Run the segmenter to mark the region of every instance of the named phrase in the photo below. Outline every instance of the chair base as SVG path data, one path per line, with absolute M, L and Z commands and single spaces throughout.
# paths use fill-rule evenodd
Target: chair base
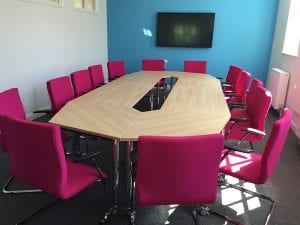
M 42 192 L 42 190 L 38 189 L 22 189 L 24 190 L 20 189 L 8 190 L 9 186 L 13 184 L 11 183 L 15 180 L 14 179 L 11 175 L 8 180 L 4 186 L 2 190 L 3 193 L 6 194 L 16 194 L 27 193 L 31 193 Z
M 222 185 L 227 186 L 238 190 L 242 192 L 244 192 L 257 197 L 260 198 L 264 199 L 270 202 L 271 202 L 271 207 L 268 214 L 266 219 L 264 225 L 268 225 L 270 221 L 270 219 L 274 210 L 276 206 L 275 200 L 272 198 L 266 195 L 249 190 L 244 188 L 240 186 L 227 183 L 226 183 Z
M 118 207 L 117 205 L 113 205 L 104 215 L 101 221 L 100 220 L 100 224 L 105 224 L 109 221 L 112 216 L 116 215 L 118 211 Z
M 243 225 L 244 224 L 234 219 L 227 216 L 221 214 L 217 212 L 210 209 L 205 205 L 199 205 L 201 206 L 196 209 L 197 214 L 199 214 L 201 216 L 213 215 L 222 219 L 233 224 L 239 225 Z M 197 223 L 196 225 L 198 225 Z
M 14 225 L 17 225 L 24 224 L 28 221 L 32 219 L 33 216 L 38 214 L 43 211 L 47 209 L 57 202 L 58 199 L 55 199 L 55 200 L 51 202 L 45 206 L 44 206 L 41 208 L 35 211 L 29 215 L 23 218 Z

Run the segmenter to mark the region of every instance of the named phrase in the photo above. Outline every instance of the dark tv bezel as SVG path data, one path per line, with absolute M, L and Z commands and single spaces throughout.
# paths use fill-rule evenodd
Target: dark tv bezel
M 215 13 L 213 12 L 159 12 L 157 13 L 156 30 L 156 46 L 161 47 L 173 47 L 190 48 L 212 48 L 214 32 L 215 17 Z M 197 44 L 189 45 L 167 44 L 160 44 L 158 39 L 159 35 L 158 36 L 159 26 L 159 15 L 161 14 L 170 14 L 174 15 L 191 14 L 208 14 L 212 16 L 212 31 L 210 39 L 210 44 L 208 45 L 201 45 Z

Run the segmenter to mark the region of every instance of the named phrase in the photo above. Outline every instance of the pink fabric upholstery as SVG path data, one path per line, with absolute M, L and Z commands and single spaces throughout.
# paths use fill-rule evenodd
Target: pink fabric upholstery
M 87 69 L 89 69 L 91 79 L 93 87 L 94 88 L 96 88 L 102 86 L 104 83 L 104 77 L 103 72 L 102 65 L 93 65 L 95 66 L 91 66 Z
M 9 152 L 6 145 L 6 141 L 2 134 L 2 116 L 5 115 L 12 115 L 19 118 L 26 119 L 26 116 L 24 108 L 17 88 L 12 88 L 10 89 L 5 91 L 1 93 L 0 94 L 0 145 L 1 149 L 5 151 L 6 153 L 10 153 Z
M 237 66 L 231 65 L 229 68 L 226 79 L 226 82 L 234 86 L 226 88 L 224 89 L 229 90 L 235 91 L 235 89 L 238 83 L 238 81 L 242 72 L 243 72 L 243 69 L 242 68 Z
M 245 71 L 243 71 L 240 75 L 240 77 L 236 86 L 235 90 L 236 94 L 237 94 L 242 97 L 237 97 L 229 99 L 228 102 L 231 103 L 237 102 L 240 103 L 246 103 L 246 97 L 247 91 L 251 78 L 251 74 Z
M 251 122 L 254 128 L 264 131 L 266 117 L 270 107 L 272 98 L 270 91 L 269 91 L 263 87 L 259 86 L 256 90 L 255 102 L 252 102 L 251 107 L 247 108 L 247 111 L 250 118 L 251 118 Z
M 63 199 L 67 199 L 75 195 L 96 181 L 100 178 L 99 175 L 98 171 L 94 168 L 90 166 L 84 165 L 86 164 L 75 163 L 69 160 L 67 160 L 67 178 L 66 185 L 64 189 L 64 190 L 59 197 Z
M 18 89 L 16 88 L 12 88 L 10 89 L 5 91 L 1 93 L 0 94 L 0 114 L 3 115 L 7 114 L 15 116 L 19 118 L 25 119 L 26 117 L 25 111 L 22 103 L 21 100 Z
M 220 166 L 220 172 L 236 177 L 245 181 L 251 182 L 257 184 L 262 184 L 266 182 L 269 177 L 270 177 L 278 162 L 288 133 L 292 117 L 292 113 L 289 109 L 285 109 L 282 118 L 276 121 L 273 125 L 271 133 L 263 152 L 261 155 L 254 153 L 248 154 L 244 153 L 232 152 L 224 159 Z
M 77 97 L 82 95 L 88 92 L 93 89 L 91 80 L 89 70 L 79 70 L 81 71 L 73 72 L 71 75 L 71 79 L 74 90 L 75 96 Z
M 262 81 L 257 79 L 253 79 L 248 93 L 246 99 L 247 106 L 248 105 L 254 104 L 253 103 L 252 101 L 255 101 L 255 98 L 256 88 L 260 86 L 263 87 L 263 83 Z
M 256 91 L 257 87 L 262 86 L 263 86 L 263 82 L 257 79 L 253 79 L 248 93 L 246 96 L 246 106 L 247 108 L 256 106 L 255 105 L 255 99 Z M 240 117 L 249 118 L 247 111 L 248 110 L 232 109 L 231 112 L 231 116 L 234 117 Z
M 165 63 L 163 59 L 143 59 L 142 62 L 142 70 L 145 71 L 164 71 L 165 69 Z
M 240 117 L 238 116 L 244 117 L 243 114 L 252 121 L 248 122 L 238 122 L 231 130 L 225 138 L 228 139 L 238 140 L 246 133 L 240 129 L 243 127 L 251 127 L 265 132 L 265 122 L 268 111 L 270 107 L 272 97 L 270 92 L 266 89 L 260 86 L 255 90 L 255 101 L 251 101 L 250 105 L 247 104 L 246 112 L 243 113 L 235 111 L 232 110 L 232 117 Z M 257 141 L 259 140 L 264 136 L 256 134 L 250 134 L 245 140 L 252 141 Z M 226 134 L 233 124 L 229 122 L 225 128 Z
M 202 73 L 205 74 L 206 72 L 207 62 L 205 61 L 188 60 L 187 60 L 185 61 L 184 62 L 184 72 L 198 73 Z
M 211 203 L 215 201 L 217 190 L 218 171 L 224 139 L 222 135 L 218 134 L 212 134 L 212 135 L 176 137 L 142 136 L 138 138 L 138 145 L 137 149 L 138 155 L 136 183 L 136 193 L 137 203 L 143 205 L 176 204 Z
M 239 76 L 243 71 L 243 69 L 242 68 L 237 66 L 231 65 L 229 68 L 226 79 L 226 83 L 227 82 L 234 85 L 238 81 L 239 77 Z
M 125 75 L 126 73 L 124 61 L 111 61 L 107 63 L 107 67 L 108 71 L 109 81 L 115 80 L 116 79 L 120 77 Z
M 64 76 L 58 78 L 52 79 L 48 81 L 47 82 L 47 89 L 49 94 L 52 107 L 52 109 L 55 113 L 59 111 L 66 103 L 74 98 L 74 94 L 70 79 L 68 76 Z
M 59 126 L 52 124 L 41 123 L 23 120 L 10 116 L 3 116 L 3 134 L 7 140 L 10 153 L 10 170 L 13 177 L 23 182 L 57 197 L 65 199 L 71 197 L 89 185 L 96 181 L 99 177 L 97 170 L 88 166 L 80 164 L 76 164 L 70 161 L 66 161 L 62 144 L 60 128 Z

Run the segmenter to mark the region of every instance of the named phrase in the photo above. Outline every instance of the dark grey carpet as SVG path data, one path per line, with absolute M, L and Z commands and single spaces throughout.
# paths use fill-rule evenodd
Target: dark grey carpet
M 102 187 L 101 183 L 94 184 L 76 196 L 68 200 L 60 201 L 52 207 L 42 213 L 27 223 L 33 225 L 90 225 L 99 224 L 99 220 L 107 209 L 111 206 L 112 191 L 112 184 L 111 163 L 112 159 L 111 150 L 112 144 L 110 140 L 94 141 L 94 140 L 89 143 L 92 152 L 102 148 L 103 154 L 103 158 L 98 161 L 109 176 L 106 187 Z M 300 152 L 299 143 L 294 133 L 290 131 L 286 144 L 279 163 L 273 174 L 265 185 L 256 186 L 256 190 L 271 196 L 276 200 L 277 206 L 275 210 L 270 224 L 275 225 L 295 225 L 300 224 L 299 204 L 300 194 L 300 180 L 298 176 L 300 173 Z M 215 204 L 210 205 L 210 208 L 238 219 L 246 224 L 258 225 L 263 224 L 266 214 L 270 204 L 263 200 L 258 200 L 249 195 L 241 194 L 240 192 L 228 193 L 228 190 L 221 187 Z M 1 191 L 0 196 L 0 225 L 8 225 L 13 224 L 36 209 L 48 203 L 54 198 L 45 193 L 4 195 Z M 137 214 L 139 225 L 158 225 L 162 224 L 181 225 L 189 225 L 194 223 L 189 213 L 190 206 L 152 206 L 150 207 L 137 207 Z M 0 153 L 0 186 L 2 187 L 9 176 L 9 158 L 2 150 Z M 119 195 L 121 208 L 124 208 L 125 202 L 124 163 L 120 165 L 121 174 L 121 181 Z M 206 225 L 220 225 L 226 224 L 224 221 L 209 214 L 209 216 L 200 217 L 201 224 Z M 109 224 L 116 225 L 123 225 L 127 224 L 128 219 L 125 215 L 120 215 L 113 219 Z M 267 128 L 268 134 L 274 120 L 278 119 L 278 115 L 272 111 L 268 114 Z M 266 138 L 262 142 L 255 144 L 257 151 L 261 151 L 264 145 Z M 125 145 L 122 145 L 120 151 L 124 153 Z M 120 158 L 125 158 L 123 153 Z M 239 216 L 236 210 L 238 208 Z

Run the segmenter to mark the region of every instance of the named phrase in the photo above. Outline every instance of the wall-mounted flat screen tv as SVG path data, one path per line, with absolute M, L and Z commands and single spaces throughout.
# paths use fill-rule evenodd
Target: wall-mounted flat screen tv
M 188 47 L 207 48 L 211 48 L 212 46 L 214 27 L 214 23 L 215 13 L 179 13 L 159 12 L 157 15 L 157 46 L 180 47 Z

